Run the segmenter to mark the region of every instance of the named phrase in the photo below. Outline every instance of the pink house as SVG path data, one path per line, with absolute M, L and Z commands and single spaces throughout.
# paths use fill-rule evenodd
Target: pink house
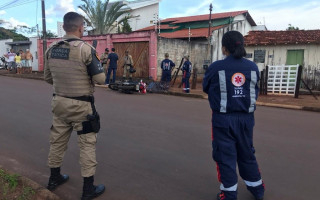
M 152 77 L 155 81 L 157 78 L 157 34 L 153 31 L 146 31 L 142 32 L 135 32 L 128 34 L 112 34 L 96 36 L 86 36 L 81 39 L 91 44 L 92 44 L 93 40 L 97 40 L 97 47 L 96 49 L 99 56 L 104 52 L 105 48 L 115 48 L 117 53 L 119 57 L 117 76 L 121 76 L 123 72 L 123 59 L 126 49 L 132 55 L 134 62 L 134 66 L 137 72 L 134 75 L 134 77 L 145 78 Z M 43 41 L 39 39 L 38 42 L 39 71 L 43 71 L 44 68 L 43 63 Z M 47 42 L 48 46 L 53 42 L 61 39 L 57 38 L 52 39 L 48 39 Z

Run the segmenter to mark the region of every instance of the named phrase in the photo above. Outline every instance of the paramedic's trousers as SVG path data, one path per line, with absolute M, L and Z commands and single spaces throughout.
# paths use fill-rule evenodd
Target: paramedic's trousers
M 162 73 L 161 81 L 164 82 L 169 82 L 170 84 L 171 78 L 171 70 L 163 70 Z
M 257 198 L 263 197 L 264 193 L 264 185 L 262 181 L 255 155 L 254 156 L 255 151 L 253 145 L 253 137 L 254 117 L 253 113 L 232 113 L 228 114 L 212 113 L 212 136 L 213 158 L 216 162 L 217 166 L 218 178 L 221 183 L 220 189 L 224 194 L 224 200 L 233 200 L 237 199 L 237 178 L 236 165 L 238 165 L 240 175 L 246 184 L 249 191 Z
M 190 85 L 189 81 L 191 74 L 192 73 L 186 73 L 188 72 L 184 71 L 183 78 L 182 77 L 183 88 L 184 92 L 189 93 L 190 91 Z

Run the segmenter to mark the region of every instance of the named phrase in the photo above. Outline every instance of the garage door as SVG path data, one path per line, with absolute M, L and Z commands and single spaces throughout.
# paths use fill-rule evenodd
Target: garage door
M 133 74 L 133 77 L 146 78 L 150 77 L 149 76 L 149 42 L 135 42 L 131 43 L 114 43 L 114 47 L 116 50 L 117 55 L 118 54 L 119 58 L 117 74 L 119 77 L 123 75 L 123 69 L 124 61 L 125 51 L 128 50 L 130 55 L 132 56 L 134 64 L 134 68 L 136 69 L 136 73 Z

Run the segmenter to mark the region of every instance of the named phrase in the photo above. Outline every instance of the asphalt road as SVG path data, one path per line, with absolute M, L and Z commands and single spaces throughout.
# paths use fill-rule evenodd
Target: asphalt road
M 105 194 L 97 199 L 116 200 L 210 200 L 214 199 L 219 187 L 216 175 L 215 165 L 211 158 L 211 130 L 210 117 L 211 113 L 207 100 L 153 94 L 141 95 L 136 94 L 130 95 L 116 92 L 101 88 L 96 88 L 96 104 L 102 120 L 102 129 L 98 136 L 97 153 L 98 164 L 95 182 L 105 184 L 107 188 Z M 256 123 L 254 136 L 256 153 L 264 181 L 266 185 L 265 200 L 302 200 L 317 199 L 320 193 L 319 189 L 320 171 L 320 113 L 262 107 L 258 107 L 256 114 Z M 50 104 L 52 92 L 51 86 L 42 81 L 4 77 L 0 77 L 0 128 L 0 165 L 6 168 L 28 177 L 45 186 L 48 180 L 49 170 L 46 164 L 49 146 L 49 128 L 51 124 L 51 111 Z M 62 172 L 70 175 L 70 181 L 57 189 L 55 193 L 65 200 L 79 199 L 81 195 L 82 183 L 78 161 L 79 153 L 75 132 L 71 138 L 62 168 Z M 253 200 L 243 182 L 239 178 L 238 200 Z

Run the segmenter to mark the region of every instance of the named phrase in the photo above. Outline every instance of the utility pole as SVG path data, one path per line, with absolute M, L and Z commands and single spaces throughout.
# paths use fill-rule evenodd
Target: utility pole
M 45 0 L 41 0 L 42 6 L 42 20 L 43 36 L 43 65 L 44 67 L 45 58 L 45 54 L 47 47 L 46 32 L 46 24 L 45 9 Z
M 212 13 L 212 7 L 213 9 L 212 4 L 211 2 L 209 9 L 210 10 L 209 21 L 209 25 L 208 36 L 208 40 L 210 44 L 211 29 L 211 25 Z
M 210 46 L 210 63 L 212 63 L 212 58 L 213 60 L 212 56 L 213 52 L 213 47 L 211 43 L 212 42 L 211 39 L 212 39 L 211 36 L 211 29 L 212 23 L 211 25 L 212 15 L 212 10 L 213 6 L 212 8 L 212 2 L 209 7 L 210 13 L 209 18 L 209 22 L 208 37 L 208 46 Z M 209 51 L 209 48 L 208 49 Z

